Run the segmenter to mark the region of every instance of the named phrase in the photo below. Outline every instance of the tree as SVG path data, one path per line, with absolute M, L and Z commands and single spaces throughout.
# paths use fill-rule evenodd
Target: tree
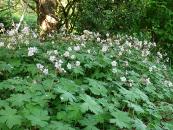
M 40 37 L 43 41 L 47 33 L 52 31 L 55 30 L 58 23 L 58 20 L 56 16 L 56 12 L 57 10 L 58 4 L 56 0 L 35 0 L 36 4 L 36 10 L 38 18 L 37 19 L 38 24 L 40 28 Z

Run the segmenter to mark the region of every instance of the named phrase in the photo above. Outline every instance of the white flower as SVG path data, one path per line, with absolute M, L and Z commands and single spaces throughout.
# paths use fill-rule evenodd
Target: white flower
M 154 41 L 153 46 L 156 47 L 156 43 Z
M 64 54 L 64 57 L 69 57 L 70 55 L 70 54 L 67 50 Z
M 55 62 L 55 68 L 57 69 L 61 68 L 61 64 L 59 62 Z
M 76 58 L 75 55 L 71 55 L 71 59 L 75 59 Z
M 11 30 L 7 32 L 9 36 L 13 36 L 16 32 L 15 30 Z
M 146 50 L 142 51 L 142 56 L 145 57 L 149 55 L 150 53 L 150 51 L 149 50 Z
M 159 52 L 157 52 L 157 56 L 162 59 L 163 57 L 161 53 Z
M 106 37 L 109 37 L 109 33 L 108 34 L 107 32 Z
M 33 37 L 36 38 L 37 38 L 37 34 L 34 32 L 32 32 Z
M 128 53 L 131 54 L 131 50 L 128 50 Z
M 87 30 L 85 30 L 82 32 L 86 35 L 91 35 L 93 33 Z
M 119 40 L 115 40 L 115 44 L 118 45 L 120 45 L 120 41 Z
M 70 47 L 68 47 L 68 51 L 72 51 L 72 48 Z
M 66 73 L 66 70 L 63 68 L 60 69 L 61 73 L 63 72 Z
M 150 80 L 150 78 L 146 78 L 148 79 L 145 79 L 145 82 L 147 85 L 151 83 Z
M 64 62 L 60 59 L 58 62 L 61 64 Z
M 36 52 L 37 54 L 38 49 L 35 47 L 29 47 L 28 50 L 28 56 L 33 56 Z
M 113 67 L 117 66 L 117 62 L 116 61 L 112 61 L 111 63 Z
M 166 85 L 169 87 L 172 87 L 173 85 L 173 83 L 171 81 L 165 80 L 164 83 Z
M 129 85 L 131 88 L 134 82 L 133 80 L 129 80 Z
M 0 27 L 3 28 L 4 26 L 4 24 L 2 23 L 0 23 Z
M 149 67 L 149 72 L 152 72 L 153 70 L 153 68 L 151 67 Z
M 74 46 L 74 51 L 79 51 L 80 50 L 80 46 Z
M 112 71 L 113 73 L 117 73 L 118 72 L 116 68 L 113 68 Z
M 118 56 L 122 56 L 122 52 L 120 52 L 119 51 Z
M 44 69 L 43 72 L 45 75 L 48 75 L 48 69 Z
M 169 88 L 170 87 L 172 87 L 173 85 L 173 84 L 170 80 L 168 83 Z
M 54 54 L 57 55 L 58 53 L 58 51 L 56 50 L 54 50 Z
M 154 64 L 153 66 L 149 67 L 149 72 L 153 72 L 152 71 L 157 69 L 157 68 Z
M 49 60 L 52 62 L 56 61 L 56 57 L 55 56 L 51 56 L 50 55 Z
M 163 69 L 166 70 L 167 69 L 166 65 L 163 65 Z
M 125 61 L 125 66 L 129 66 L 129 65 L 128 61 Z
M 80 66 L 80 62 L 78 61 L 76 61 L 76 66 Z
M 101 40 L 98 36 L 97 41 L 98 42 L 102 41 Z
M 65 99 L 61 96 L 60 99 L 63 100 Z
M 67 65 L 68 70 L 69 69 L 73 68 L 72 67 L 72 66 L 69 62 Z
M 126 77 L 120 77 L 120 79 L 122 82 L 126 82 Z
M 132 44 L 128 41 L 126 41 L 125 44 L 131 48 L 132 46 Z
M 0 47 L 3 47 L 4 46 L 4 42 L 0 42 Z
M 124 47 L 122 45 L 120 48 L 121 53 L 122 52 L 124 51 Z
M 80 45 L 85 48 L 87 46 L 83 43 Z
M 42 71 L 44 67 L 43 65 L 38 63 L 37 65 L 36 63 L 37 68 Z
M 88 48 L 87 53 L 90 54 L 91 50 L 89 49 Z
M 107 45 L 103 45 L 102 50 L 102 52 L 107 52 L 108 48 L 108 46 Z

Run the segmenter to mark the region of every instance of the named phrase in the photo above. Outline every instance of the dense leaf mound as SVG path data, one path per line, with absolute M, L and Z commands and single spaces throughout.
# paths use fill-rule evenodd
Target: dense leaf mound
M 54 37 L 50 37 L 48 42 L 42 43 L 38 41 L 35 34 L 32 36 L 28 34 L 20 34 L 1 37 L 0 50 L 0 129 L 5 130 L 21 130 L 25 129 L 38 130 L 78 130 L 82 129 L 87 130 L 173 130 L 173 97 L 172 70 L 162 62 L 162 54 L 158 53 L 154 57 L 150 51 L 154 48 L 155 44 L 145 41 L 140 41 L 133 37 L 116 35 L 118 36 L 111 37 L 108 35 L 104 38 L 97 34 L 85 30 L 82 36 L 71 35 L 67 36 L 59 34 Z

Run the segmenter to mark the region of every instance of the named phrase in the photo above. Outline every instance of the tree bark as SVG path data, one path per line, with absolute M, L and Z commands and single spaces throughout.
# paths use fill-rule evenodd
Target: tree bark
M 35 0 L 37 9 L 37 13 L 38 17 L 37 21 L 40 29 L 40 39 L 43 40 L 45 39 L 46 35 L 56 29 L 57 23 L 58 25 L 58 20 L 56 16 L 56 13 L 58 5 L 57 0 Z

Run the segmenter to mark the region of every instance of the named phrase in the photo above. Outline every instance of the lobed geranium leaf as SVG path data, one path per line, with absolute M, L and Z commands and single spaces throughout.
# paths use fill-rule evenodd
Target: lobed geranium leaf
M 48 125 L 48 120 L 51 118 L 48 116 L 48 112 L 46 110 L 38 109 L 40 108 L 35 108 L 33 107 L 28 114 L 27 112 L 25 116 L 29 121 L 30 121 L 33 126 L 38 126 L 43 127 L 47 125 Z
M 89 82 L 90 87 L 89 88 L 93 94 L 98 95 L 106 96 L 107 94 L 107 90 L 105 86 L 105 83 L 103 82 L 92 79 L 87 78 L 87 79 Z
M 112 112 L 111 115 L 115 118 L 110 120 L 111 123 L 115 123 L 118 127 L 122 129 L 123 128 L 131 128 L 132 119 L 129 117 L 127 112 L 125 112 L 117 110 L 117 111 Z
M 95 98 L 89 97 L 91 96 L 84 94 L 86 95 L 81 95 L 81 99 L 84 100 L 84 103 L 81 104 L 81 111 L 84 112 L 88 111 L 89 110 L 94 113 L 97 114 L 104 112 L 103 111 L 102 107 L 93 99 Z
M 137 130 L 146 130 L 147 128 L 147 127 L 141 120 L 136 118 L 134 121 L 134 125 L 133 125 L 136 129 Z
M 8 127 L 9 128 L 11 129 L 12 127 L 17 125 L 21 125 L 22 119 L 23 118 L 19 115 L 17 115 L 17 110 L 15 109 L 9 108 L 11 107 L 7 107 L 3 110 L 0 110 L 0 123 L 6 124 Z

